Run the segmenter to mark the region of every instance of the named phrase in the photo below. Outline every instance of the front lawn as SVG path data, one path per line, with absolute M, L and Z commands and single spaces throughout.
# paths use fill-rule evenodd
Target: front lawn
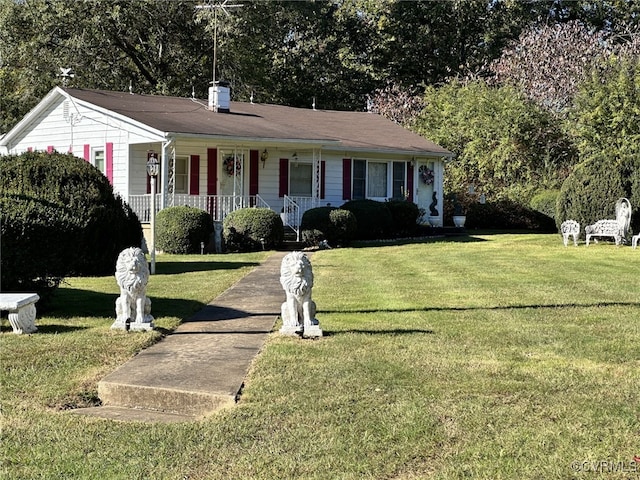
M 178 321 L 213 298 L 263 258 L 264 254 L 184 257 L 159 256 L 158 275 L 152 278 L 149 291 L 160 332 L 133 334 L 109 331 L 117 288 L 113 278 L 74 279 L 60 291 L 53 311 L 37 320 L 40 332 L 30 336 L 12 336 L 5 319 L 0 337 L 2 431 L 1 472 L 8 478 L 122 479 L 313 478 L 418 478 L 555 479 L 592 478 L 604 472 L 607 478 L 639 478 L 640 468 L 632 459 L 640 454 L 640 305 L 638 286 L 640 251 L 608 244 L 564 248 L 558 235 L 498 234 L 414 244 L 319 251 L 311 257 L 315 275 L 314 297 L 325 338 L 306 341 L 273 334 L 252 367 L 238 405 L 200 422 L 179 424 L 129 424 L 68 414 L 68 409 L 96 402 L 96 382 L 129 356 L 175 326 Z

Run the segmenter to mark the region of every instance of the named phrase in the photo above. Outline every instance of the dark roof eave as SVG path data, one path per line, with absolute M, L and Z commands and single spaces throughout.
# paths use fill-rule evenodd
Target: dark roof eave
M 165 138 L 178 138 L 213 139 L 217 140 L 249 142 L 252 143 L 267 143 L 274 144 L 278 143 L 297 144 L 308 144 L 324 146 L 330 145 L 340 146 L 339 140 L 327 139 L 295 138 L 261 137 L 255 136 L 244 136 L 238 135 L 234 136 L 217 134 L 195 133 L 175 132 L 164 132 Z
M 370 148 L 347 146 L 340 144 L 328 146 L 325 149 L 329 151 L 339 151 L 346 150 L 354 152 L 367 153 L 378 153 L 394 155 L 409 155 L 417 157 L 443 157 L 446 159 L 451 159 L 454 155 L 453 153 L 445 150 L 441 151 L 437 151 L 417 149 L 405 149 L 383 148 Z

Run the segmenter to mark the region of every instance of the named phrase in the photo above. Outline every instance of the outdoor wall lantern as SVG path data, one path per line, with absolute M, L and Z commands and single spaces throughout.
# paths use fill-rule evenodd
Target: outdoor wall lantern
M 151 247 L 150 251 L 151 259 L 151 264 L 150 273 L 155 275 L 155 258 L 156 254 L 155 237 L 155 225 L 156 203 L 156 179 L 159 173 L 159 160 L 155 152 L 150 152 L 148 156 L 146 167 L 150 180 L 151 192 L 150 213 L 151 235 Z
M 266 148 L 265 148 L 263 152 L 261 154 L 260 158 L 262 162 L 263 166 L 264 169 L 266 161 L 268 158 L 268 152 Z

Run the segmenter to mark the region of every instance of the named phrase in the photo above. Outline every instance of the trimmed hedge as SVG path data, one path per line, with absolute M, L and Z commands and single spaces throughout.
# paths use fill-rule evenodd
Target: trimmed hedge
M 465 229 L 522 229 L 550 233 L 557 231 L 552 218 L 527 206 L 507 198 L 495 201 L 488 201 L 483 204 L 479 203 L 477 196 L 466 193 L 446 194 L 443 208 L 445 225 L 453 225 L 453 218 L 456 203 L 460 208 L 462 215 L 466 215 Z
M 223 235 L 227 251 L 235 252 L 243 252 L 277 248 L 281 245 L 284 238 L 284 227 L 280 215 L 268 208 L 244 208 L 232 212 L 223 219 Z
M 212 218 L 206 211 L 188 206 L 176 206 L 163 209 L 157 214 L 156 223 L 157 246 L 162 251 L 174 254 L 186 254 L 201 253 L 201 241 L 207 245 L 214 230 Z
M 392 216 L 393 224 L 394 234 L 398 236 L 413 235 L 417 229 L 417 220 L 420 215 L 419 208 L 415 203 L 403 200 L 389 200 L 386 204 Z
M 310 246 L 317 246 L 322 240 L 326 240 L 331 246 L 343 246 L 348 244 L 353 238 L 357 229 L 357 223 L 355 215 L 350 211 L 333 207 L 317 207 L 306 211 L 303 215 L 301 222 L 301 228 L 302 238 L 305 243 Z
M 118 255 L 124 248 L 141 245 L 142 233 L 140 222 L 125 202 L 115 194 L 106 177 L 88 162 L 68 154 L 35 152 L 0 157 L 1 246 L 2 252 L 2 291 L 35 291 L 45 297 L 64 277 L 74 275 L 108 275 L 113 273 Z
M 475 203 L 468 206 L 465 228 L 500 229 L 519 229 L 532 230 L 544 233 L 552 233 L 556 231 L 554 222 L 552 218 L 540 212 L 534 210 L 526 206 L 507 199 L 505 199 L 495 202 L 486 202 L 485 204 Z
M 387 205 L 388 202 L 380 202 L 372 200 L 350 200 L 340 207 L 351 212 L 355 215 L 357 223 L 357 227 L 355 239 L 364 240 L 372 240 L 386 238 L 391 238 L 394 226 L 392 215 Z

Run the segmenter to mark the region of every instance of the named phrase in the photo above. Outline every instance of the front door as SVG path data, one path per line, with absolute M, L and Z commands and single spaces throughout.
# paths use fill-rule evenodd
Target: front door
M 421 219 L 421 222 L 426 224 L 429 223 L 434 226 L 442 226 L 441 217 L 442 219 L 442 206 L 439 200 L 441 193 L 435 190 L 435 170 L 433 162 L 418 162 L 416 165 L 417 172 L 416 185 L 416 193 L 415 202 L 424 214 Z
M 239 197 L 244 195 L 244 183 L 245 170 L 244 153 L 241 151 L 231 151 L 221 151 L 221 158 L 220 187 L 219 191 L 221 195 Z

